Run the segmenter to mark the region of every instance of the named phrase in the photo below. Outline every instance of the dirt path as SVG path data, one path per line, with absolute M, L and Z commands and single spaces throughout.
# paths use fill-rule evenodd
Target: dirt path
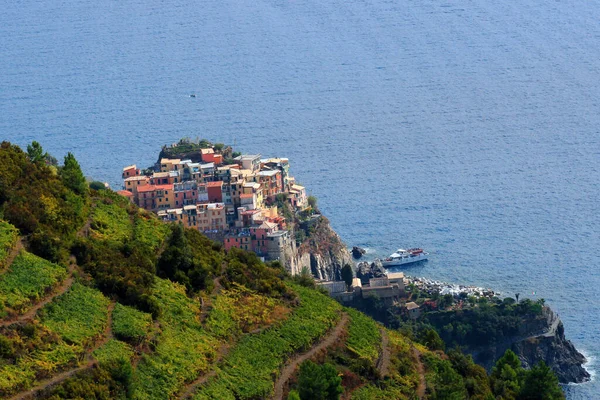
M 36 304 L 24 314 L 12 317 L 4 321 L 0 321 L 0 327 L 8 326 L 13 324 L 32 319 L 38 311 L 57 297 L 65 293 L 72 285 L 74 280 L 73 275 L 76 266 L 72 261 L 67 267 L 68 276 L 54 289 L 51 294 L 47 296 L 41 301 Z
M 274 394 L 271 399 L 282 400 L 284 387 L 286 383 L 292 376 L 299 364 L 313 357 L 314 355 L 328 347 L 332 346 L 341 335 L 348 324 L 349 318 L 347 314 L 343 312 L 341 319 L 333 330 L 321 341 L 312 346 L 310 350 L 291 359 L 283 368 L 275 384 Z
M 46 389 L 63 381 L 79 372 L 90 368 L 97 364 L 97 361 L 93 358 L 92 353 L 99 348 L 107 343 L 113 337 L 112 330 L 112 313 L 115 306 L 115 302 L 111 302 L 108 308 L 108 315 L 107 324 L 103 333 L 102 339 L 95 343 L 93 347 L 86 351 L 85 364 L 70 370 L 63 372 L 48 379 L 41 381 L 39 384 L 25 392 L 20 393 L 10 398 L 10 400 L 22 400 L 30 398 L 34 398 L 37 393 Z
M 2 273 L 6 271 L 10 266 L 13 262 L 16 257 L 24 247 L 22 238 L 20 236 L 19 238 L 11 250 L 8 255 L 2 263 L 0 263 L 0 273 Z
M 220 276 L 213 279 L 213 289 L 209 295 L 207 301 L 201 298 L 201 303 L 200 324 L 204 324 L 212 308 L 212 298 L 216 297 L 220 292 L 222 290 L 222 286 L 220 282 L 221 277 Z
M 420 358 L 421 354 L 417 348 L 413 347 L 413 354 L 415 358 L 415 361 L 417 365 L 417 369 L 419 376 L 419 382 L 418 386 L 416 390 L 417 397 L 420 399 L 424 398 L 426 386 L 425 381 L 425 374 L 423 365 Z
M 390 360 L 389 339 L 386 331 L 382 327 L 381 331 L 382 345 L 382 351 L 380 356 L 377 362 L 377 368 L 382 378 L 388 374 Z

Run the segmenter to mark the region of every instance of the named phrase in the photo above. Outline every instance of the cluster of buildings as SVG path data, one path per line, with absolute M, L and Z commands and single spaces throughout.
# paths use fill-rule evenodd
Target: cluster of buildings
M 285 249 L 295 240 L 290 233 L 285 219 L 279 215 L 276 203 L 284 198 L 295 211 L 303 211 L 309 206 L 305 188 L 295 183 L 295 179 L 289 174 L 289 160 L 285 158 L 263 158 L 259 155 L 241 155 L 233 159 L 226 160 L 212 148 L 199 150 L 200 163 L 189 160 L 162 158 L 151 175 L 143 174 L 135 164 L 123 168 L 124 189 L 118 192 L 143 209 L 154 212 L 163 220 L 176 222 L 208 234 L 212 233 L 223 242 L 227 250 L 233 247 L 251 251 L 268 260 L 282 259 Z
M 421 314 L 420 308 L 415 302 L 403 302 L 406 295 L 405 285 L 407 281 L 403 272 L 388 272 L 386 277 L 370 278 L 368 284 L 362 284 L 361 279 L 357 278 L 353 279 L 352 285 L 348 288 L 344 281 L 331 281 L 317 282 L 317 286 L 321 287 L 327 291 L 331 297 L 335 298 L 342 302 L 347 304 L 359 299 L 365 299 L 371 296 L 375 296 L 384 302 L 388 306 L 395 305 L 402 305 L 402 307 L 410 318 L 417 319 Z

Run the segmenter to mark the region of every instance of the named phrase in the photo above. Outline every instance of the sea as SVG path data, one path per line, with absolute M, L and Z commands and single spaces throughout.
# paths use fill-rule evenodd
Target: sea
M 6 0 L 0 9 L 0 138 L 24 146 L 35 139 L 57 159 L 74 152 L 86 175 L 121 189 L 121 168 L 132 163 L 144 168 L 153 165 L 162 146 L 186 137 L 226 143 L 245 153 L 290 158 L 292 175 L 318 199 L 319 207 L 348 246 L 364 246 L 370 257 L 385 256 L 400 247 L 423 247 L 432 254 L 428 262 L 404 270 L 408 274 L 456 283 L 489 287 L 504 294 L 545 300 L 563 319 L 566 335 L 589 360 L 587 367 L 594 376 L 600 352 L 600 0 L 560 0 L 484 1 L 464 0 L 236 0 L 172 1 Z M 600 383 L 594 378 L 590 383 L 565 386 L 568 399 L 600 399 Z

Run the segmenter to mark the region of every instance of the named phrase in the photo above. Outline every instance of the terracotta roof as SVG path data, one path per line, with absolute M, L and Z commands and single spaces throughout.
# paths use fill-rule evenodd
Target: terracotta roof
M 137 190 L 142 193 L 147 192 L 149 192 L 157 190 L 173 190 L 173 184 L 166 184 L 162 185 L 149 185 L 139 186 Z
M 143 186 L 139 186 L 137 189 L 138 193 L 152 192 L 152 191 L 156 190 L 156 186 L 154 185 L 145 185 Z
M 213 182 L 207 182 L 207 187 L 221 187 L 223 183 L 223 181 L 217 181 Z
M 117 194 L 127 197 L 132 197 L 133 195 L 133 193 L 129 191 L 125 190 L 120 190 L 116 192 L 119 193 Z
M 251 194 L 242 194 L 241 193 L 240 198 L 252 198 L 254 195 L 250 193 Z
M 172 184 L 163 184 L 161 185 L 153 185 L 155 186 L 157 190 L 173 190 L 174 185 Z

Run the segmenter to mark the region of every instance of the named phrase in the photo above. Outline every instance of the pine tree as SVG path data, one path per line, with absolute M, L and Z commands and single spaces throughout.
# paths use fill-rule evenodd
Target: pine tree
M 29 160 L 34 163 L 36 163 L 44 160 L 46 156 L 43 151 L 43 149 L 39 142 L 35 141 L 34 141 L 29 145 L 27 147 L 27 151 Z
M 72 153 L 69 152 L 64 159 L 64 165 L 60 171 L 60 176 L 65 186 L 74 192 L 79 195 L 84 195 L 87 191 L 87 186 L 85 178 L 79 164 Z
M 550 368 L 542 361 L 541 361 L 528 371 L 527 370 L 518 398 L 520 400 L 560 400 L 565 398 L 559 384 L 558 378 Z
M 342 278 L 346 284 L 348 290 L 350 290 L 351 284 L 352 286 L 353 276 L 353 272 L 352 267 L 348 264 L 347 264 L 342 268 L 341 273 Z
M 303 400 L 338 400 L 343 390 L 341 383 L 341 378 L 338 374 L 334 366 L 330 364 L 319 365 L 309 360 L 300 365 L 300 372 L 298 382 L 300 398 Z

